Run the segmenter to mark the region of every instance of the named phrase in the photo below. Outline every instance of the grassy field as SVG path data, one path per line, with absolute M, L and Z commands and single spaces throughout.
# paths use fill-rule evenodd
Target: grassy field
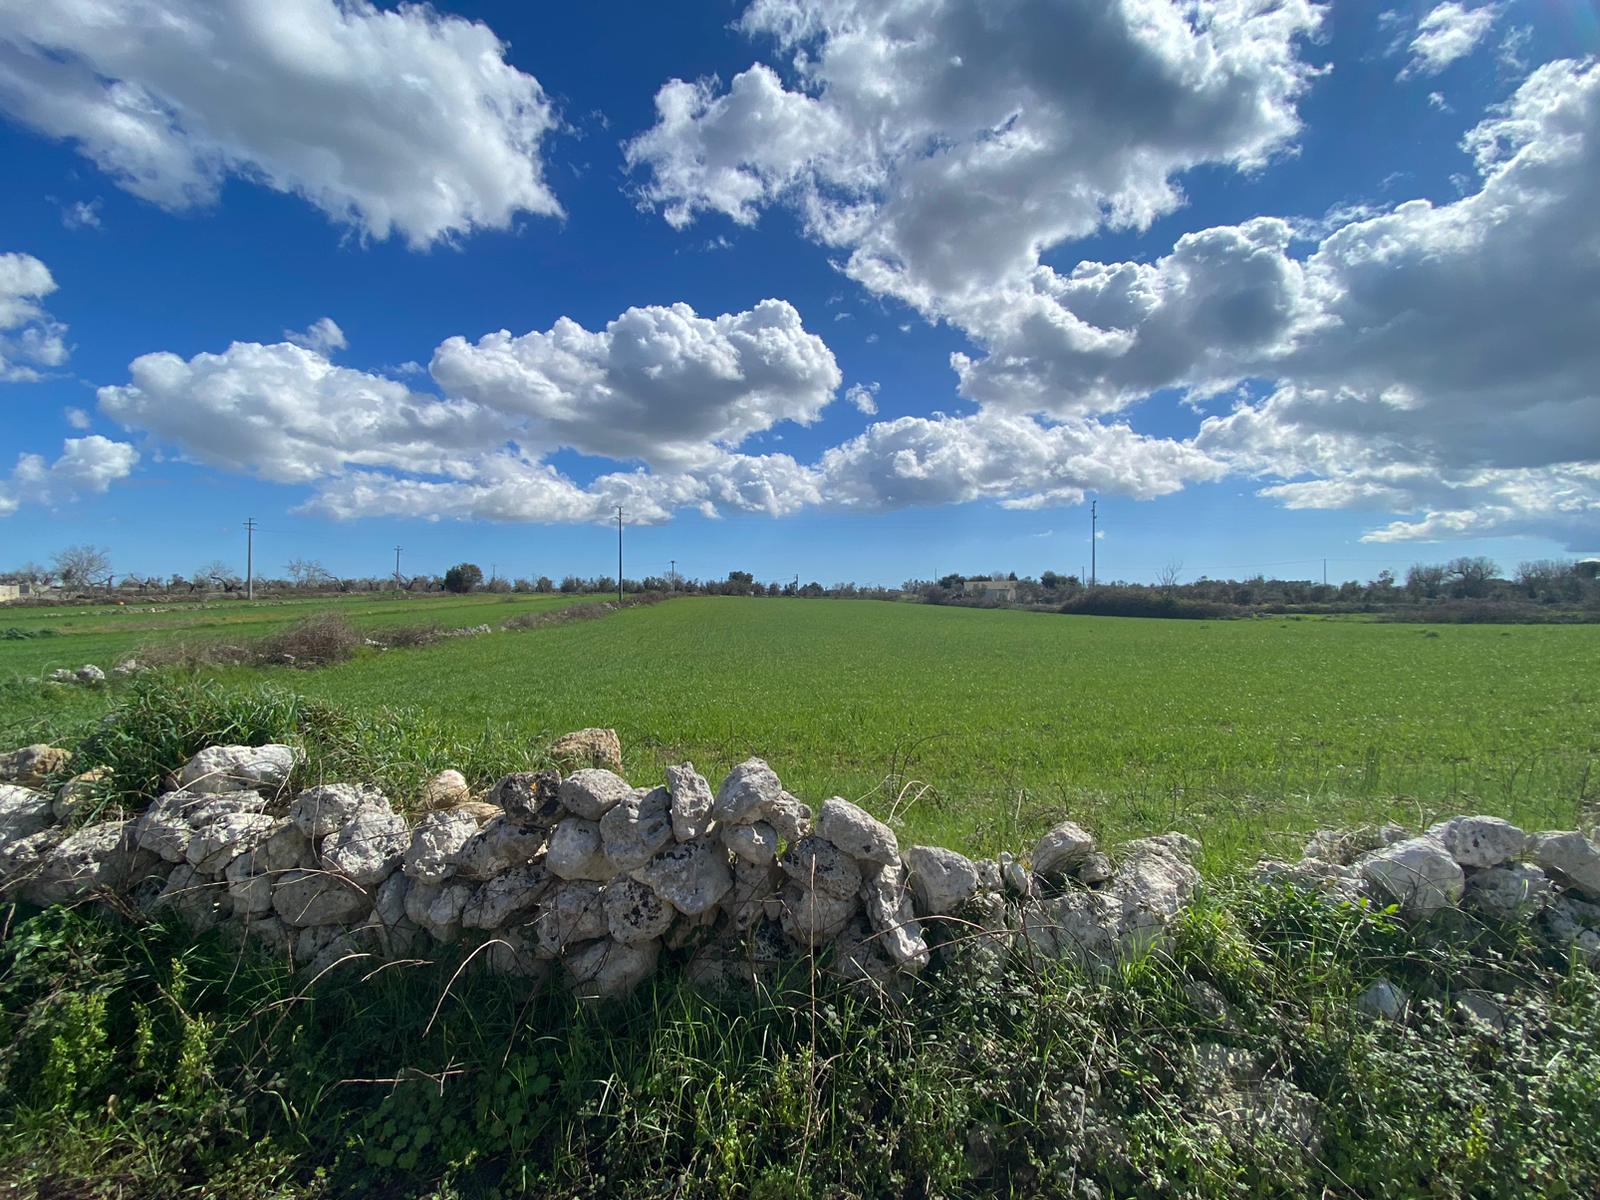
M 585 623 L 468 638 L 413 650 L 373 653 L 324 671 L 232 670 L 222 678 L 242 684 L 266 678 L 347 708 L 405 705 L 455 733 L 532 746 L 572 727 L 611 725 L 621 733 L 630 775 L 653 781 L 664 763 L 691 759 L 712 776 L 752 753 L 768 758 L 793 790 L 812 802 L 839 793 L 895 818 L 904 836 L 979 852 L 1019 846 L 1053 820 L 1068 814 L 1110 839 L 1175 827 L 1201 837 L 1212 867 L 1295 848 L 1315 826 L 1389 818 L 1415 825 L 1447 812 L 1491 811 L 1536 827 L 1572 827 L 1597 791 L 1600 635 L 1586 627 L 1449 627 L 1438 630 L 1333 619 L 1280 619 L 1233 622 L 1129 620 L 857 602 L 686 598 Z M 41 653 L 71 664 L 96 659 L 80 647 L 195 632 L 196 614 L 100 614 L 54 618 L 84 623 L 70 639 L 0 644 L 0 674 L 37 669 Z M 0 733 L 18 737 L 89 719 L 105 699 L 73 689 L 14 689 L 0 700 Z M 474 625 L 557 599 L 422 601 L 427 618 Z M 419 619 L 413 606 L 374 600 L 341 608 L 360 621 Z M 290 619 L 281 609 L 262 609 L 261 622 Z

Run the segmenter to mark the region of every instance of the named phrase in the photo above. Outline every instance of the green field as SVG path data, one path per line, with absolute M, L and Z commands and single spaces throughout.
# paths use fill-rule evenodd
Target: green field
M 1132 620 L 865 602 L 686 597 L 584 623 L 459 639 L 425 648 L 376 653 L 322 671 L 228 670 L 221 677 L 241 685 L 265 679 L 355 709 L 401 704 L 465 736 L 486 734 L 530 747 L 572 727 L 615 726 L 635 781 L 658 780 L 661 765 L 689 758 L 713 777 L 751 753 L 769 759 L 793 791 L 814 803 L 838 793 L 894 818 L 903 836 L 973 851 L 1019 848 L 1051 821 L 1068 814 L 1110 839 L 1175 827 L 1201 837 L 1213 868 L 1296 847 L 1315 826 L 1392 818 L 1413 826 L 1461 810 L 1497 813 L 1534 827 L 1573 827 L 1597 791 L 1600 637 L 1591 627 L 1453 626 L 1434 629 L 1334 619 L 1274 619 L 1228 622 Z M 101 610 L 32 615 L 71 636 L 0 644 L 0 675 L 111 659 L 150 637 L 192 636 L 285 622 L 303 612 L 288 605 L 147 614 Z M 106 700 L 78 689 L 11 688 L 0 699 L 0 734 L 17 741 L 87 721 Z M 337 601 L 357 621 L 491 622 L 560 597 Z

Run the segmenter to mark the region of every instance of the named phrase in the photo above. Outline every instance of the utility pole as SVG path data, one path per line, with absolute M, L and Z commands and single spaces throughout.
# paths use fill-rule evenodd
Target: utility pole
M 396 557 L 395 560 L 395 580 L 397 590 L 402 590 L 401 561 L 401 555 L 402 547 L 397 545 L 394 549 Z
M 1097 585 L 1097 499 L 1091 503 L 1091 562 L 1090 585 L 1091 589 Z
M 617 581 L 619 606 L 623 601 L 623 507 L 618 504 L 617 509 L 618 555 L 618 572 Z
M 1323 564 L 1322 579 L 1323 586 L 1327 587 L 1327 559 L 1323 557 L 1322 564 Z
M 676 560 L 671 558 L 670 563 L 669 580 L 670 590 L 677 591 L 677 576 L 675 564 Z
M 256 522 L 252 516 L 243 524 L 247 531 L 247 599 L 253 600 L 253 534 L 256 528 Z

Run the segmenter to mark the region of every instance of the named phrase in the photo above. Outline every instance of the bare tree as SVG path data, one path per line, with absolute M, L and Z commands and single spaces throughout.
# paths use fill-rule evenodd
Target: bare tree
M 1183 563 L 1179 560 L 1169 562 L 1160 572 L 1158 576 L 1158 585 L 1163 591 L 1171 592 L 1177 587 L 1183 571 Z
M 110 567 L 109 552 L 103 548 L 87 544 L 68 546 L 54 556 L 53 563 L 56 574 L 65 587 L 89 587 L 98 584 L 109 585 Z
M 285 568 L 295 586 L 307 589 L 329 586 L 334 580 L 334 576 L 318 560 L 295 558 L 288 563 Z
M 1453 593 L 1460 597 L 1474 598 L 1486 595 L 1490 581 L 1497 577 L 1499 569 L 1497 564 L 1491 559 L 1481 556 L 1471 557 L 1463 556 L 1452 560 L 1445 567 L 1446 578 L 1451 582 Z
M 241 586 L 241 577 L 222 560 L 215 560 L 195 572 L 194 581 L 203 586 L 207 584 L 225 592 L 231 592 Z

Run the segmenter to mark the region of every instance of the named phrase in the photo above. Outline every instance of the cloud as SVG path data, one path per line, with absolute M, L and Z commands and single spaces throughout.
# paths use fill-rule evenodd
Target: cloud
M 103 225 L 99 214 L 103 201 L 98 197 L 91 201 L 76 201 L 62 206 L 62 222 L 64 227 L 70 230 L 86 228 L 100 229 Z
M 523 440 L 542 449 L 566 447 L 615 459 L 638 459 L 657 465 L 681 465 L 705 458 L 713 447 L 730 447 L 785 420 L 810 425 L 832 398 L 842 379 L 833 355 L 821 338 L 806 331 L 798 312 L 784 300 L 764 300 L 748 311 L 706 319 L 684 303 L 628 309 L 600 331 L 590 331 L 564 317 L 548 331 L 515 336 L 503 330 L 471 342 L 456 336 L 437 347 L 431 366 L 432 377 L 449 393 L 521 422 Z
M 0 516 L 10 515 L 23 503 L 54 507 L 83 495 L 104 493 L 114 482 L 130 474 L 139 457 L 133 446 L 96 435 L 64 440 L 62 455 L 51 464 L 41 455 L 30 453 L 21 454 L 9 478 L 0 481 Z
M 79 430 L 86 430 L 90 428 L 92 422 L 89 414 L 80 408 L 74 407 L 68 407 L 64 412 L 65 419 L 72 428 Z
M 416 249 L 483 229 L 508 229 L 519 213 L 559 216 L 561 208 L 544 179 L 539 144 L 559 121 L 539 82 L 506 62 L 506 47 L 487 26 L 412 3 L 385 11 L 364 0 L 129 0 L 110 6 L 95 0 L 54 0 L 0 7 L 0 108 L 45 136 L 69 140 L 122 188 L 173 212 L 210 205 L 230 175 L 301 197 L 335 221 L 379 240 L 397 233 Z
M 1173 175 L 1203 162 L 1253 169 L 1287 146 L 1300 126 L 1294 104 L 1314 72 L 1297 58 L 1300 42 L 1318 28 L 1321 10 L 1304 0 L 1271 5 L 1124 0 L 1009 5 L 979 13 L 954 0 L 754 0 L 738 22 L 747 35 L 770 43 L 793 66 L 793 85 L 760 62 L 730 82 L 669 80 L 656 94 L 657 124 L 625 145 L 628 164 L 642 179 L 639 198 L 681 229 L 707 211 L 750 225 L 772 204 L 791 205 L 814 239 L 845 252 L 844 270 L 869 288 L 959 323 L 995 289 L 1027 278 L 1048 248 L 1107 226 L 1142 227 L 1182 203 Z
M 860 412 L 866 415 L 876 415 L 878 411 L 876 397 L 880 389 L 879 383 L 875 381 L 868 383 L 856 383 L 846 390 L 845 398 Z
M 59 367 L 66 362 L 69 352 L 64 340 L 67 326 L 51 317 L 39 304 L 42 299 L 57 290 L 57 284 L 43 262 L 27 253 L 0 253 L 0 382 L 33 382 L 42 378 L 39 367 Z
M 303 332 L 284 330 L 284 341 L 327 357 L 334 351 L 346 348 L 348 343 L 342 329 L 331 318 L 324 316 L 316 321 Z
M 1403 80 L 1417 75 L 1433 76 L 1439 73 L 1455 61 L 1468 55 L 1485 37 L 1499 13 L 1495 4 L 1474 8 L 1449 0 L 1434 7 L 1418 22 L 1416 35 L 1409 44 L 1410 60 L 1398 77 Z

